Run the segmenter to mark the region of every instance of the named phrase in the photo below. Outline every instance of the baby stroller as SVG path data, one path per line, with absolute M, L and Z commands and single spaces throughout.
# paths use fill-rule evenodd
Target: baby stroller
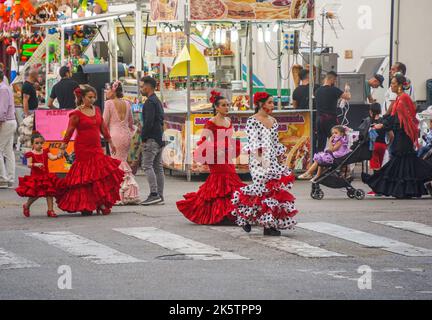
M 361 162 L 362 164 L 362 172 L 366 171 L 364 161 L 369 161 L 372 157 L 372 152 L 370 146 L 369 131 L 371 123 L 370 119 L 364 119 L 359 128 L 359 136 L 358 140 L 354 142 L 351 148 L 352 152 L 342 158 L 336 159 L 332 165 L 327 166 L 323 166 L 323 171 L 320 177 L 316 179 L 312 186 L 311 197 L 315 200 L 322 200 L 324 197 L 324 193 L 320 186 L 322 185 L 334 189 L 346 189 L 347 195 L 350 199 L 364 200 L 365 196 L 365 191 L 361 189 L 355 189 L 352 185 L 352 179 L 346 178 L 343 172 L 343 168 L 349 165 Z

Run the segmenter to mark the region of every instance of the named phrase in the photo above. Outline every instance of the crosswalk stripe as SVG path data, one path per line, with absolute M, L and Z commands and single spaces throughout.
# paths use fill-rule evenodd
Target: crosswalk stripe
M 153 243 L 169 250 L 175 251 L 188 257 L 195 260 L 224 260 L 228 259 L 233 260 L 238 260 L 249 259 L 230 252 L 226 252 L 219 249 L 169 232 L 159 229 L 151 227 L 138 227 L 136 228 L 117 228 L 113 230 L 135 238 Z
M 0 248 L 0 270 L 13 269 L 29 268 L 33 268 L 40 267 L 40 265 L 21 257 L 14 254 L 15 253 L 9 252 L 7 251 L 2 248 Z
M 300 228 L 328 235 L 366 246 L 370 248 L 379 248 L 389 252 L 411 257 L 432 257 L 432 250 L 415 246 L 405 243 L 372 234 L 357 230 L 348 228 L 342 226 L 321 222 L 315 223 L 303 223 L 296 225 Z
M 307 243 L 283 236 L 281 237 L 265 237 L 261 235 L 254 231 L 247 235 L 245 235 L 244 231 L 237 227 L 225 227 L 221 228 L 215 227 L 209 227 L 212 229 L 218 231 L 227 233 L 236 238 L 253 241 L 259 244 L 269 247 L 273 248 L 303 257 L 310 258 L 318 258 L 341 257 L 347 257 L 346 255 L 334 252 L 321 248 L 312 246 Z
M 94 241 L 66 231 L 59 231 L 57 232 L 43 232 L 27 233 L 27 235 L 47 243 L 66 252 L 83 259 L 87 260 L 96 264 L 119 264 L 143 262 L 143 261 L 131 256 L 125 254 L 109 247 Z
M 410 221 L 373 221 L 373 223 L 375 223 L 407 231 L 410 231 L 415 233 L 432 237 L 432 226 Z

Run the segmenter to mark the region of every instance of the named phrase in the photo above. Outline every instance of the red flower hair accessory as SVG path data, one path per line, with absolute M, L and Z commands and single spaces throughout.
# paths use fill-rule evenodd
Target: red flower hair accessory
M 211 96 L 209 100 L 212 104 L 214 104 L 217 98 L 221 96 L 221 93 L 217 91 L 214 90 L 210 92 Z
M 258 92 L 256 93 L 255 93 L 253 98 L 254 102 L 255 105 L 259 104 L 257 103 L 262 101 L 265 100 L 266 100 L 271 96 L 266 92 Z
M 81 88 L 77 87 L 79 88 L 77 88 L 74 90 L 74 94 L 78 97 L 82 96 L 82 92 Z

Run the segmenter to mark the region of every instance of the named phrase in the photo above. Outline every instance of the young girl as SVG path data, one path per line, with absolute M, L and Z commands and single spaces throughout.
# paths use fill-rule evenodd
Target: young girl
M 57 195 L 57 191 L 60 179 L 53 173 L 49 173 L 48 166 L 48 160 L 57 160 L 62 158 L 62 154 L 54 155 L 49 152 L 49 149 L 43 149 L 44 138 L 38 133 L 32 135 L 31 139 L 32 147 L 32 151 L 26 153 L 25 156 L 27 159 L 27 165 L 31 170 L 31 176 L 19 177 L 19 185 L 16 191 L 19 196 L 29 198 L 26 204 L 23 205 L 23 213 L 25 217 L 30 217 L 30 207 L 37 199 L 43 197 L 47 199 L 47 203 L 48 209 L 47 213 L 48 217 L 54 218 L 58 216 L 53 211 L 53 198 Z
M 315 154 L 314 159 L 314 163 L 307 172 L 298 178 L 302 180 L 306 180 L 313 179 L 312 182 L 319 177 L 320 177 L 322 169 L 321 166 L 333 164 L 334 160 L 343 157 L 348 154 L 350 150 L 348 146 L 348 138 L 346 134 L 346 129 L 342 126 L 334 126 L 331 131 L 332 135 L 331 140 L 331 145 L 326 151 Z M 312 179 L 312 175 L 318 168 L 317 175 Z

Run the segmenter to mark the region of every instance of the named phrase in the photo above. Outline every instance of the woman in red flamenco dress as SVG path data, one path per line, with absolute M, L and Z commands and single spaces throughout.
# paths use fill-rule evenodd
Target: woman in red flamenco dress
M 256 114 L 248 119 L 246 129 L 248 138 L 248 142 L 244 149 L 249 152 L 249 167 L 253 183 L 234 193 L 232 201 L 235 207 L 232 214 L 237 217 L 236 223 L 247 232 L 251 232 L 252 225 L 259 225 L 263 227 L 265 236 L 281 236 L 280 229 L 293 229 L 296 224 L 294 217 L 298 212 L 294 205 L 295 197 L 289 192 L 293 185 L 294 177 L 291 171 L 286 167 L 285 162 L 286 147 L 279 142 L 278 131 L 278 123 L 271 115 L 274 109 L 273 97 L 264 92 L 254 94 L 254 102 L 256 106 Z
M 231 214 L 233 207 L 231 202 L 231 198 L 234 192 L 245 185 L 236 173 L 232 158 L 239 154 L 239 146 L 232 137 L 233 133 L 233 128 L 230 119 L 227 117 L 229 109 L 227 99 L 223 97 L 217 92 L 213 91 L 210 101 L 213 105 L 215 116 L 206 123 L 195 154 L 195 158 L 197 162 L 208 164 L 210 169 L 210 174 L 205 183 L 201 186 L 197 192 L 191 193 L 184 195 L 185 199 L 177 202 L 177 208 L 185 217 L 196 224 L 205 225 L 213 225 L 221 223 L 234 224 L 234 218 Z
M 74 145 L 75 155 L 75 160 L 69 172 L 65 178 L 63 187 L 64 191 L 57 199 L 58 207 L 64 211 L 71 212 L 80 212 L 84 215 L 91 215 L 94 210 L 105 215 L 110 214 L 112 206 L 120 199 L 119 190 L 123 181 L 124 172 L 119 167 L 121 162 L 104 154 L 101 143 L 101 133 L 110 145 L 113 155 L 116 150 L 112 142 L 107 128 L 103 120 L 100 109 L 92 105 L 96 100 L 96 90 L 90 86 L 84 86 L 75 90 L 75 94 L 77 98 L 78 105 L 77 109 L 70 113 L 69 123 L 61 150 L 65 150 L 74 132 L 77 132 Z
M 16 189 L 17 194 L 21 197 L 28 197 L 28 201 L 23 206 L 23 215 L 26 217 L 30 217 L 30 207 L 38 198 L 46 198 L 48 207 L 47 216 L 51 218 L 56 218 L 57 216 L 54 211 L 53 206 L 53 199 L 57 196 L 60 183 L 59 184 L 60 179 L 53 173 L 50 173 L 48 167 L 48 160 L 54 161 L 62 158 L 62 154 L 60 153 L 56 155 L 51 154 L 49 149 L 43 149 L 44 137 L 38 133 L 36 133 L 31 136 L 32 150 L 24 155 L 27 159 L 27 166 L 31 169 L 31 173 L 29 176 L 19 177 L 19 185 Z

